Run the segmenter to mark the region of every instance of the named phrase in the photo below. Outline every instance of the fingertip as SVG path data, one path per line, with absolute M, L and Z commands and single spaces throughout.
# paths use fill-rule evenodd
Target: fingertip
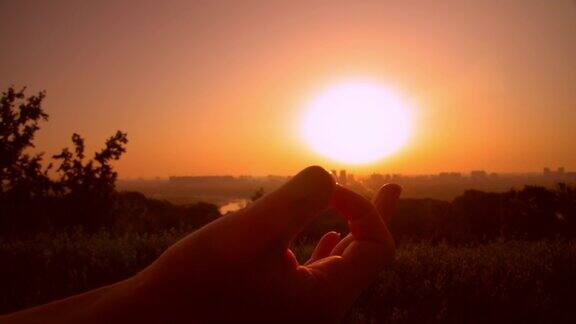
M 340 241 L 341 234 L 335 231 L 329 231 L 322 236 L 317 245 L 312 255 L 306 264 L 309 264 L 318 260 L 329 256 L 334 248 Z
M 378 194 L 384 194 L 393 198 L 394 198 L 398 199 L 402 193 L 403 189 L 400 185 L 393 183 L 389 183 L 384 185 L 379 189 Z
M 374 197 L 373 202 L 381 216 L 385 222 L 389 222 L 392 218 L 394 216 L 399 198 L 402 192 L 402 187 L 397 184 L 392 183 L 390 184 L 386 184 L 382 186 Z
M 331 245 L 330 250 L 340 241 L 341 235 L 341 234 L 335 231 L 330 231 L 326 233 L 321 237 L 320 242 L 328 242 L 329 245 Z
M 293 187 L 301 191 L 303 196 L 311 198 L 314 204 L 320 206 L 327 206 L 334 192 L 336 184 L 332 176 L 323 168 L 319 166 L 311 166 L 302 170 L 292 179 Z
M 335 181 L 328 171 L 321 167 L 316 165 L 314 165 L 306 168 L 299 172 L 294 178 L 297 179 L 301 179 L 309 185 L 319 188 L 319 189 L 332 190 L 335 185 Z

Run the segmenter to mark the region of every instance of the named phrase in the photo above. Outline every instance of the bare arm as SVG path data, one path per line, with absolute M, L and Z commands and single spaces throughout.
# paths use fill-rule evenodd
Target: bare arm
M 182 239 L 167 250 L 150 266 L 134 277 L 118 283 L 65 299 L 0 317 L 1 323 L 115 323 L 138 322 L 296 322 L 334 322 L 339 321 L 358 296 L 390 262 L 394 254 L 394 242 L 385 224 L 393 213 L 401 190 L 398 185 L 388 185 L 381 188 L 372 203 L 352 192 L 335 184 L 331 176 L 322 168 L 311 167 L 302 171 L 280 189 L 262 198 L 247 208 L 232 215 L 224 216 Z M 348 221 L 351 233 L 341 240 L 339 233 L 329 232 L 323 236 L 309 261 L 300 265 L 289 248 L 290 243 L 306 224 L 328 207 L 336 208 Z

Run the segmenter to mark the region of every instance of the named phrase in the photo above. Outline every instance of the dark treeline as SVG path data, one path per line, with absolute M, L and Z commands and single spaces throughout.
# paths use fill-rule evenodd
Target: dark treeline
M 409 239 L 422 239 L 430 241 L 444 241 L 456 243 L 473 242 L 483 242 L 499 238 L 510 239 L 534 239 L 561 237 L 576 237 L 576 189 L 560 182 L 554 190 L 536 186 L 526 186 L 521 190 L 512 190 L 502 193 L 490 193 L 474 190 L 467 191 L 450 202 L 428 199 L 406 199 L 400 200 L 398 208 L 398 216 L 393 219 L 390 225 L 390 229 L 398 240 Z
M 7 237 L 19 237 L 44 231 L 74 228 L 92 232 L 105 228 L 120 232 L 133 230 L 138 231 L 164 230 L 170 228 L 193 228 L 203 225 L 220 215 L 216 206 L 202 203 L 186 206 L 176 206 L 166 202 L 149 199 L 138 193 L 118 193 L 115 189 L 117 174 L 111 166 L 111 162 L 119 159 L 126 150 L 127 135 L 120 131 L 108 139 L 102 149 L 95 152 L 92 158 L 86 158 L 84 138 L 77 134 L 72 135 L 73 149 L 65 148 L 59 153 L 51 156 L 49 163 L 44 163 L 44 153 L 30 154 L 30 149 L 34 148 L 34 136 L 40 128 L 40 122 L 48 120 L 48 115 L 41 106 L 45 96 L 44 92 L 26 98 L 24 91 L 11 87 L 2 94 L 0 101 L 0 235 Z

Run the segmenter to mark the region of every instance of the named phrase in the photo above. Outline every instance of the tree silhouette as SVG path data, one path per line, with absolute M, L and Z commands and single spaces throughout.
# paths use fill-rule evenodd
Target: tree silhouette
M 110 164 L 113 160 L 118 160 L 126 150 L 127 134 L 119 131 L 108 139 L 104 148 L 94 154 L 94 159 L 85 160 L 85 140 L 79 135 L 75 133 L 71 136 L 74 147 L 73 153 L 70 149 L 65 148 L 58 154 L 54 155 L 53 159 L 60 162 L 57 170 L 60 174 L 59 180 L 56 184 L 56 191 L 66 199 L 68 208 L 63 212 L 58 222 L 68 225 L 81 225 L 89 229 L 96 229 L 112 222 L 112 209 L 114 201 L 114 191 L 117 174 Z
M 42 170 L 42 153 L 34 155 L 26 154 L 25 150 L 34 147 L 33 140 L 36 133 L 39 129 L 39 122 L 48 120 L 48 116 L 40 106 L 46 94 L 42 91 L 36 95 L 25 98 L 25 87 L 20 90 L 11 87 L 2 94 L 0 101 L 0 193 L 11 192 L 12 194 L 19 193 L 25 193 L 29 195 L 41 195 L 50 189 L 50 182 L 47 173 L 49 168 Z
M 49 166 L 43 170 L 42 163 L 43 153 L 33 155 L 26 153 L 26 150 L 34 147 L 33 141 L 36 133 L 39 129 L 39 123 L 49 118 L 40 105 L 45 97 L 44 91 L 25 99 L 25 88 L 18 90 L 10 86 L 2 95 L 0 99 L 0 232 L 13 232 L 21 228 L 28 228 L 42 226 L 47 224 L 47 216 L 45 210 L 35 211 L 34 203 L 43 200 L 54 186 L 48 175 Z M 25 215 L 35 214 L 34 219 Z
M 120 131 L 106 141 L 104 148 L 94 154 L 92 159 L 86 161 L 84 140 L 79 134 L 72 134 L 73 150 L 66 148 L 51 158 L 59 165 L 55 172 L 54 180 L 50 178 L 49 173 L 52 169 L 53 164 L 43 165 L 43 153 L 29 154 L 27 150 L 35 147 L 33 141 L 41 121 L 47 121 L 49 116 L 42 108 L 45 91 L 26 98 L 24 88 L 17 90 L 10 86 L 0 97 L 0 233 L 34 229 L 51 225 L 79 225 L 89 229 L 94 229 L 111 223 L 112 208 L 114 201 L 114 188 L 117 175 L 110 163 L 119 159 L 126 150 L 127 135 Z

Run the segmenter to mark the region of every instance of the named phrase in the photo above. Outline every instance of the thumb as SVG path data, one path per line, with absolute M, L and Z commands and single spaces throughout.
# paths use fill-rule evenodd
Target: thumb
M 276 238 L 284 245 L 288 246 L 289 242 L 299 233 L 306 224 L 328 207 L 335 188 L 335 183 L 332 176 L 324 169 L 318 166 L 311 166 L 301 171 L 280 188 L 259 200 L 248 209 L 241 217 L 241 221 L 249 223 L 258 228 L 258 236 L 268 236 L 272 239 Z
M 365 288 L 372 283 L 393 257 L 395 248 L 393 240 L 380 213 L 380 209 L 384 212 L 391 210 L 390 206 L 395 204 L 399 194 L 398 187 L 387 186 L 380 191 L 382 206 L 378 208 L 363 197 L 345 188 L 337 186 L 332 202 L 333 206 L 347 218 L 353 239 L 344 249 L 340 255 L 333 255 L 321 263 L 310 265 L 311 268 L 324 274 L 332 288 L 339 292 L 339 296 L 342 303 L 349 306 Z
M 373 203 L 382 220 L 388 225 L 390 221 L 394 216 L 397 208 L 398 199 L 402 191 L 402 187 L 396 184 L 386 184 L 380 188 L 373 198 Z M 353 234 L 349 234 L 335 246 L 330 255 L 341 255 L 354 240 Z
M 396 211 L 398 200 L 400 196 L 402 191 L 402 187 L 397 184 L 386 184 L 381 187 L 373 198 L 373 203 L 382 218 L 387 225 L 393 217 Z

